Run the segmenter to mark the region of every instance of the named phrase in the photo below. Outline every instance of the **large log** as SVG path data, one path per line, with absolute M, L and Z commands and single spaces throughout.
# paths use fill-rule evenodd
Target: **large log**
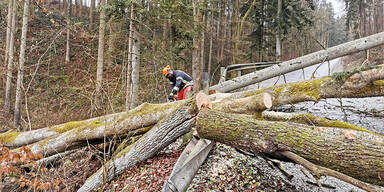
M 102 139 L 104 137 L 120 136 L 129 134 L 132 135 L 145 132 L 158 122 L 162 118 L 176 110 L 180 103 L 160 104 L 151 104 L 145 103 L 134 109 L 117 116 L 113 116 L 109 119 L 104 119 L 104 121 L 92 121 L 92 124 L 88 126 L 80 126 L 65 132 L 61 134 L 52 136 L 33 144 L 26 146 L 30 148 L 33 153 L 37 154 L 39 153 L 48 156 L 65 151 L 66 150 L 80 147 L 94 140 Z
M 258 94 L 242 98 L 232 99 L 230 97 L 226 98 L 220 100 L 220 102 L 215 102 L 213 103 L 213 107 L 217 110 L 225 112 L 240 113 L 253 114 L 256 112 L 271 108 L 272 106 L 272 96 L 268 93 L 262 93 Z
M 104 169 L 107 181 L 111 180 L 116 175 L 120 174 L 129 167 L 135 165 L 141 161 L 151 157 L 174 141 L 175 140 L 182 135 L 190 131 L 195 122 L 194 116 L 189 107 L 183 106 L 160 122 L 143 136 L 132 146 L 126 148 L 118 154 L 111 160 L 106 163 L 105 167 L 99 169 L 99 170 L 86 180 L 85 184 L 77 191 L 80 192 L 91 191 L 96 189 L 103 184 L 103 175 Z
M 271 94 L 273 98 L 273 106 L 276 106 L 288 104 L 293 104 L 306 101 L 316 101 L 327 98 L 358 98 L 365 97 L 384 96 L 384 85 L 376 82 L 381 82 L 384 78 L 384 68 L 376 68 L 371 70 L 350 72 L 343 73 L 344 76 L 326 77 L 318 79 L 278 85 L 256 90 L 241 92 L 234 94 L 230 97 L 247 97 L 260 94 L 266 92 Z
M 30 144 L 35 142 L 40 141 L 48 137 L 54 136 L 76 128 L 80 129 L 91 126 L 96 122 L 108 122 L 116 118 L 118 119 L 127 114 L 127 112 L 120 112 L 122 113 L 117 113 L 89 119 L 80 121 L 73 121 L 58 125 L 38 129 L 24 132 L 13 131 L 13 130 L 0 134 L 0 143 L 4 146 L 11 148 L 19 147 L 21 146 Z
M 250 85 L 277 76 L 313 65 L 323 62 L 326 60 L 330 60 L 347 55 L 375 47 L 384 44 L 384 32 L 383 32 L 352 41 L 307 55 L 287 61 L 281 63 L 258 71 L 229 80 L 210 87 L 210 90 L 216 90 L 220 92 L 227 92 Z
M 275 121 L 286 121 L 315 126 L 328 127 L 346 128 L 361 131 L 367 132 L 373 134 L 378 134 L 358 126 L 354 125 L 344 122 L 334 120 L 330 120 L 326 118 L 317 117 L 317 116 L 311 114 L 301 113 L 289 113 L 270 111 L 263 111 L 261 115 L 262 120 Z
M 384 136 L 372 134 L 365 132 L 348 129 L 325 127 L 316 127 L 288 122 L 284 122 L 262 121 L 248 118 L 248 116 L 220 112 L 213 110 L 202 109 L 197 116 L 197 130 L 200 137 L 224 143 L 249 152 L 259 154 L 272 154 L 276 152 L 287 151 L 292 152 L 317 165 L 329 168 L 345 174 L 368 183 L 384 186 Z

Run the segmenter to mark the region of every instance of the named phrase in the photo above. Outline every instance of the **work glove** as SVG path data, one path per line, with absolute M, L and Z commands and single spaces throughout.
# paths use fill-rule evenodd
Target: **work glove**
M 176 100 L 176 96 L 172 93 L 171 92 L 168 96 L 168 100 L 172 101 Z

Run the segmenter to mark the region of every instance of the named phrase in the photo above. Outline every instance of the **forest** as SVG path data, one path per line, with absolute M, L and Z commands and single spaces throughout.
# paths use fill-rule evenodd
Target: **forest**
M 384 0 L 164 0 L 160 1 L 110 0 L 4 0 L 0 2 L 0 72 L 0 191 L 384 191 Z M 170 84 L 163 70 L 168 64 L 173 71 L 181 70 L 193 78 L 193 92 L 185 99 L 172 102 Z

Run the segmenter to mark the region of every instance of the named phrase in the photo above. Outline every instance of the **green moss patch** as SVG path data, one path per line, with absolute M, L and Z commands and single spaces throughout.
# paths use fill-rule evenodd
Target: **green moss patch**
M 51 129 L 59 133 L 63 133 L 70 130 L 74 129 L 86 124 L 86 121 L 73 121 L 63 124 L 51 127 Z
M 0 142 L 3 143 L 10 143 L 14 141 L 21 132 L 9 131 L 8 132 L 0 134 Z

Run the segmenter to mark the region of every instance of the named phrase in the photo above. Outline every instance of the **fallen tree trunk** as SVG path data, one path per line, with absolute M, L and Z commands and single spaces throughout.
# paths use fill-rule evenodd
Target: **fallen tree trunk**
M 33 144 L 26 146 L 30 148 L 33 153 L 37 154 L 39 153 L 48 156 L 65 151 L 66 150 L 80 147 L 89 142 L 105 137 L 129 135 L 133 135 L 146 132 L 161 119 L 178 108 L 176 107 L 181 103 L 159 104 L 151 104 L 145 103 L 123 115 L 111 116 L 111 118 L 103 121 L 93 121 L 90 125 L 85 127 L 81 126 L 70 130 L 58 135 L 52 136 Z
M 344 122 L 332 120 L 315 116 L 316 115 L 301 113 L 287 113 L 281 112 L 267 111 L 263 111 L 261 116 L 263 120 L 274 121 L 286 121 L 309 125 L 327 127 L 344 128 L 367 132 L 373 134 L 377 134 L 361 127 L 357 126 Z
M 238 113 L 253 114 L 258 111 L 262 111 L 271 107 L 272 107 L 272 96 L 268 93 L 262 93 L 260 94 L 259 94 L 247 97 L 235 99 L 230 99 L 230 96 L 229 98 L 220 100 L 220 102 L 215 102 L 213 103 L 213 107 L 217 110 L 225 112 Z
M 331 60 L 340 57 L 351 54 L 368 49 L 372 48 L 376 46 L 384 44 L 384 32 L 383 32 L 352 41 L 320 51 L 303 56 L 298 58 L 283 62 L 279 64 L 245 75 L 226 81 L 210 87 L 210 90 L 215 90 L 221 92 L 227 92 L 250 85 L 271 78 L 293 71 L 297 70 L 323 62 L 327 60 Z
M 276 106 L 288 104 L 293 104 L 306 101 L 316 101 L 327 98 L 358 98 L 365 97 L 384 96 L 384 86 L 380 83 L 376 83 L 384 79 L 384 68 L 377 68 L 361 72 L 358 71 L 353 74 L 346 72 L 345 76 L 336 78 L 330 77 L 326 77 L 318 79 L 305 81 L 294 83 L 283 84 L 261 89 L 250 91 L 241 92 L 234 94 L 230 97 L 247 97 L 260 94 L 266 92 L 271 94 L 273 98 L 273 106 Z
M 111 180 L 115 175 L 120 174 L 129 167 L 135 165 L 141 161 L 151 157 L 177 139 L 177 138 L 190 131 L 195 122 L 194 116 L 195 112 L 190 112 L 190 107 L 182 106 L 175 112 L 160 122 L 143 136 L 132 146 L 126 148 L 118 154 L 104 166 L 85 181 L 84 185 L 77 191 L 80 192 L 91 191 L 96 189 L 103 184 L 103 174 L 105 174 L 106 181 L 104 182 Z M 103 173 L 104 169 L 107 172 Z
M 384 137 L 380 135 L 376 135 L 364 132 L 348 129 L 324 127 L 314 127 L 295 123 L 285 122 L 278 122 L 254 120 L 242 115 L 224 113 L 212 110 L 202 109 L 197 116 L 197 130 L 200 137 L 227 144 L 248 152 L 265 155 L 283 151 L 290 151 L 317 165 L 329 168 L 340 172 L 365 182 L 377 185 L 384 186 Z
M 19 147 L 21 146 L 30 144 L 35 142 L 40 141 L 48 137 L 54 136 L 76 128 L 80 129 L 83 128 L 88 127 L 93 125 L 95 121 L 103 122 L 107 122 L 125 115 L 128 113 L 126 112 L 122 112 L 120 113 L 116 113 L 94 118 L 81 121 L 73 121 L 62 124 L 44 128 L 23 132 L 10 131 L 0 134 L 0 143 L 5 146 L 11 148 Z
M 174 166 L 171 174 L 167 180 L 164 183 L 162 190 L 163 192 L 186 191 L 189 185 L 195 176 L 196 173 L 207 157 L 210 151 L 214 145 L 214 142 L 207 140 L 203 139 L 197 140 L 193 138 L 190 142 L 186 147 L 180 156 L 178 160 Z

